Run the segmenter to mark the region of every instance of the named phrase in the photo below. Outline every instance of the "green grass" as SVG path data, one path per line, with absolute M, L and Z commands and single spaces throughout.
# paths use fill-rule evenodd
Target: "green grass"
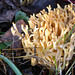
M 69 75 L 68 74 L 71 70 L 73 66 L 74 64 L 75 66 L 75 61 L 74 61 L 70 68 L 68 70 L 65 75 Z
M 2 55 L 0 55 L 0 59 L 2 59 L 12 68 L 16 75 L 22 75 L 22 74 L 16 66 L 8 59 Z
M 67 43 L 70 39 L 71 35 L 72 34 L 75 27 L 75 25 L 74 25 L 71 31 L 67 40 Z
M 53 56 L 55 64 L 56 70 L 56 75 L 58 74 L 57 68 L 57 64 L 56 61 L 55 56 Z

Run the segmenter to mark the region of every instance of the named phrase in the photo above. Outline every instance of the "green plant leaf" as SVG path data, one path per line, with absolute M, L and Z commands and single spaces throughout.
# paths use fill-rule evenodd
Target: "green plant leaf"
M 0 42 L 0 49 L 3 49 L 8 46 L 2 42 L 1 44 Z
M 0 55 L 0 59 L 2 59 L 12 68 L 16 75 L 22 75 L 22 74 L 16 66 L 8 59 L 2 55 Z
M 0 32 L 0 35 L 2 35 L 6 32 Z
M 10 46 L 12 43 L 12 41 L 7 41 L 9 42 L 4 42 L 4 44 L 7 44 L 5 45 Z
M 11 46 L 12 42 L 12 41 L 8 42 L 1 42 L 0 45 L 0 49 L 3 49 L 7 47 L 7 46 Z
M 26 22 L 28 22 L 29 19 L 30 18 L 25 15 L 27 14 L 21 11 L 18 11 L 15 15 L 15 22 L 17 22 L 17 21 L 22 19 Z

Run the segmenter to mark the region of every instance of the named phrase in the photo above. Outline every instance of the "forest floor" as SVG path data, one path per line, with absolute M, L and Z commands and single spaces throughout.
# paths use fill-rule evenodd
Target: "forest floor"
M 32 13 L 36 14 L 40 11 L 44 9 L 47 11 L 46 7 L 50 5 L 52 6 L 52 10 L 53 9 L 57 7 L 57 3 L 61 5 L 62 9 L 64 6 L 65 5 L 69 4 L 69 2 L 61 0 L 35 0 L 35 1 L 33 0 L 29 2 L 28 1 L 28 0 L 25 1 L 27 2 L 20 2 L 20 0 L 0 0 L 0 51 L 1 55 L 2 55 L 10 59 L 19 69 L 22 73 L 24 75 L 50 75 L 49 71 L 46 67 L 39 64 L 35 66 L 31 66 L 31 62 L 30 59 L 26 59 L 28 60 L 21 58 L 14 58 L 22 55 L 26 55 L 25 54 L 24 50 L 15 50 L 18 49 L 22 48 L 22 45 L 20 40 L 16 40 L 19 38 L 15 37 L 14 39 L 15 43 L 12 44 L 13 40 L 12 36 L 13 38 L 13 36 L 11 32 L 11 29 L 9 29 L 13 26 L 12 25 L 13 22 L 17 24 L 15 25 L 18 25 L 18 29 L 21 30 L 20 27 L 21 24 L 25 24 L 27 23 L 23 20 L 19 19 L 16 21 L 15 20 L 16 16 L 14 15 L 19 11 L 26 13 L 27 16 L 30 17 L 30 15 L 34 14 Z M 15 75 L 14 71 L 2 60 L 0 60 L 0 75 Z M 63 70 L 62 75 L 66 75 L 65 74 L 71 66 L 75 59 L 75 55 L 74 54 L 72 61 L 71 59 L 70 64 L 66 70 Z M 74 75 L 75 66 L 73 65 L 74 66 L 68 74 L 69 75 Z M 51 75 L 55 75 L 55 73 L 51 73 Z M 4 50 L 6 48 L 9 50 Z M 9 49 L 12 48 L 12 50 Z M 17 16 L 19 16 L 18 14 Z M 10 58 L 11 57 L 13 58 Z

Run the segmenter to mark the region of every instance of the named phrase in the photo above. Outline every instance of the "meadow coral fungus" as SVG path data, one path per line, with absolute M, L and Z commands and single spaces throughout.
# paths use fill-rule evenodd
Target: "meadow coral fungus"
M 42 60 L 38 59 L 38 63 L 43 64 L 47 64 L 49 66 L 55 66 L 55 62 L 56 59 L 57 68 L 58 70 L 72 59 L 72 57 L 75 52 L 74 53 L 75 41 L 75 31 L 71 32 L 72 31 L 75 24 L 75 11 L 73 9 L 73 5 L 71 4 L 69 5 L 65 5 L 64 9 L 60 7 L 60 5 L 58 4 L 56 9 L 52 10 L 51 11 L 51 6 L 47 7 L 48 11 L 47 13 L 44 9 L 39 13 L 35 15 L 36 14 L 31 15 L 31 17 L 29 19 L 29 24 L 31 29 L 29 30 L 28 31 L 28 26 L 24 27 L 23 24 L 21 27 L 25 34 L 26 35 L 22 34 L 21 34 L 18 32 L 15 24 L 13 24 L 13 27 L 11 29 L 13 35 L 15 35 L 19 36 L 22 41 L 22 42 L 25 52 L 27 53 L 26 56 L 30 56 L 30 55 L 34 56 L 35 54 L 34 47 L 36 47 L 36 57 L 38 57 L 43 59 L 46 61 L 40 61 Z M 69 36 L 70 36 L 69 41 L 67 41 L 67 40 Z M 31 34 L 28 33 L 30 30 Z M 55 57 L 55 61 L 54 58 L 54 56 Z M 24 48 L 29 48 L 27 49 Z M 61 67 L 60 65 L 61 63 Z M 71 37 L 70 35 L 71 34 Z

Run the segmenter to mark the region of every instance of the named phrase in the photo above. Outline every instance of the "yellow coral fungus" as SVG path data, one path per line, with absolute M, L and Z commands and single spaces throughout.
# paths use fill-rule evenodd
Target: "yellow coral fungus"
M 48 66 L 52 66 L 50 65 L 54 66 L 55 64 L 54 58 L 52 57 L 55 57 L 58 70 L 62 67 L 61 66 L 62 66 L 69 62 L 69 60 L 71 60 L 73 55 L 75 52 L 74 53 L 75 41 L 75 32 L 72 32 L 71 37 L 69 42 L 67 42 L 67 40 L 69 36 L 69 35 L 66 34 L 70 33 L 68 32 L 71 31 L 74 26 L 75 22 L 75 13 L 73 9 L 73 5 L 71 3 L 70 5 L 66 5 L 64 8 L 64 9 L 59 6 L 61 5 L 56 5 L 59 7 L 55 8 L 57 9 L 51 10 L 50 4 L 48 8 L 47 6 L 48 12 L 47 12 L 44 10 L 40 11 L 42 12 L 35 15 L 34 13 L 30 18 L 29 21 L 30 28 L 32 28 L 32 30 L 29 30 L 32 33 L 30 34 L 28 33 L 28 28 L 27 24 L 26 27 L 23 27 L 23 25 L 21 26 L 23 31 L 24 31 L 25 35 L 23 35 L 24 37 L 22 38 L 22 34 L 19 33 L 15 27 L 13 23 L 13 28 L 12 26 L 11 30 L 14 36 L 15 35 L 20 36 L 24 48 L 28 48 L 27 50 L 25 49 L 26 54 L 27 53 L 26 55 L 33 55 L 31 56 L 35 55 L 35 51 L 34 51 L 33 47 L 36 47 L 36 56 L 45 60 L 45 61 L 38 60 L 38 63 L 43 64 L 47 64 Z M 65 42 L 64 44 L 64 39 L 63 39 L 62 38 L 66 35 L 68 35 L 65 37 Z M 61 38 L 62 40 L 60 41 L 59 41 Z M 53 46 L 50 48 L 48 47 Z M 46 63 L 48 62 L 49 64 Z M 62 65 L 60 66 L 61 63 Z M 17 35 L 16 33 L 17 31 Z M 48 50 L 45 50 L 46 49 Z

